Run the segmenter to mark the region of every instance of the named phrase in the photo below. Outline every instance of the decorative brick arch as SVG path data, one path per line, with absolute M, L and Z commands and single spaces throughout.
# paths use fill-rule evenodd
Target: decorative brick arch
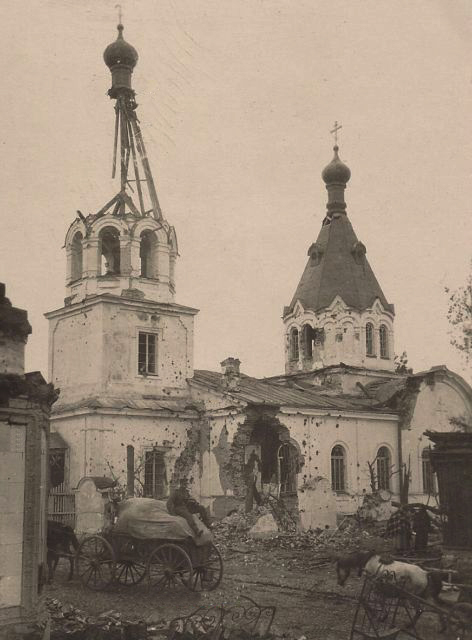
M 174 227 L 170 227 L 169 230 L 169 242 L 171 255 L 175 256 L 178 255 L 178 245 L 176 233 Z
M 85 238 L 87 234 L 87 229 L 85 224 L 82 220 L 78 219 L 72 223 L 67 232 L 65 240 L 65 248 L 68 249 L 71 245 L 77 232 L 81 233 L 83 238 Z
M 98 239 L 102 230 L 107 227 L 112 227 L 116 229 L 119 233 L 120 237 L 128 236 L 130 232 L 129 228 L 126 223 L 122 220 L 113 216 L 102 216 L 99 220 L 94 222 L 91 228 L 90 238 L 94 238 Z
M 168 243 L 168 239 L 167 234 L 161 224 L 156 221 L 152 218 L 143 218 L 134 225 L 131 229 L 131 236 L 135 239 L 140 240 L 141 234 L 145 231 L 149 231 L 155 233 L 158 242 L 163 243 Z

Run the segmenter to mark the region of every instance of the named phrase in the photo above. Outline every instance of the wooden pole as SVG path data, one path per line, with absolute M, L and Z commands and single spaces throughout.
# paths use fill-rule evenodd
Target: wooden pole
M 134 482 L 135 478 L 134 459 L 134 448 L 132 445 L 128 445 L 127 448 L 127 497 L 134 497 Z

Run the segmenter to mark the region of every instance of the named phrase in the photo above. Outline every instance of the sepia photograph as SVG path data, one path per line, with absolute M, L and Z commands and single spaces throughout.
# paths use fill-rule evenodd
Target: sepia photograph
M 0 640 L 472 640 L 472 4 L 465 0 L 143 0 L 2 0 L 0 7 L 2 69 L 0 199 Z

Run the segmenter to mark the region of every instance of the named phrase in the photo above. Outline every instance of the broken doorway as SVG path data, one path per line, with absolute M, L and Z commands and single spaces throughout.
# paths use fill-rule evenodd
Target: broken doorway
M 297 496 L 297 475 L 300 470 L 299 450 L 289 437 L 288 429 L 278 424 L 271 424 L 261 421 L 255 425 L 251 435 L 250 442 L 247 448 L 252 450 L 256 448 L 259 453 L 260 461 L 261 488 L 263 493 L 269 493 L 278 497 Z

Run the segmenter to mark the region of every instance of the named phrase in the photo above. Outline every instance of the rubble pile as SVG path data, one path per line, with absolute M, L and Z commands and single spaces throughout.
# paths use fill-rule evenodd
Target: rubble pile
M 305 531 L 279 531 L 270 536 L 263 539 L 256 540 L 249 535 L 250 530 L 259 519 L 271 511 L 265 507 L 259 507 L 249 513 L 239 510 L 213 525 L 213 531 L 219 546 L 226 549 L 243 544 L 258 545 L 268 548 L 294 549 L 298 550 L 307 549 L 324 551 L 328 550 L 332 553 L 349 551 L 367 547 L 381 549 L 385 542 L 382 538 L 386 523 L 373 522 L 369 523 L 360 523 L 358 519 L 351 517 L 346 517 L 337 528 L 313 529 Z
M 258 506 L 246 514 L 244 507 L 240 507 L 240 509 L 227 516 L 221 520 L 216 522 L 212 526 L 212 531 L 218 543 L 219 547 L 229 547 L 242 542 L 253 542 L 249 535 L 250 530 L 262 516 L 271 514 L 271 510 L 265 506 Z
M 322 551 L 328 550 L 331 552 L 343 551 L 343 552 L 375 545 L 377 536 L 373 535 L 353 520 L 347 524 L 342 524 L 338 527 L 332 529 L 330 528 L 309 530 L 303 532 L 279 534 L 275 537 L 260 543 L 267 547 L 277 547 L 287 549 L 314 549 Z
M 167 625 L 163 622 L 162 624 L 149 624 L 143 621 L 126 621 L 118 611 L 111 610 L 96 616 L 91 616 L 70 604 L 64 604 L 54 598 L 46 598 L 45 605 L 49 618 L 42 627 L 49 627 L 50 639 L 55 640 L 151 640 L 165 637 Z
M 175 626 L 176 619 L 170 623 L 162 619 L 158 622 L 132 621 L 125 620 L 117 610 L 110 610 L 99 615 L 91 616 L 70 604 L 61 603 L 58 599 L 47 597 L 44 602 L 44 622 L 34 635 L 28 636 L 28 640 L 37 640 L 47 638 L 51 640 L 192 640 L 207 638 L 211 640 L 225 632 L 225 627 L 218 630 L 215 626 L 214 607 L 209 610 L 208 617 L 197 617 L 194 624 L 187 623 L 179 629 L 179 625 Z M 249 640 L 255 637 L 267 640 L 306 640 L 305 636 L 300 636 L 284 632 L 273 625 L 271 629 L 271 620 L 252 630 L 245 628 L 245 623 L 254 616 L 240 619 L 241 613 L 235 609 L 234 615 L 229 616 L 231 627 L 227 629 L 234 640 Z M 233 613 L 230 607 L 228 613 Z M 258 622 L 254 618 L 254 625 Z M 255 607 L 260 607 L 254 603 Z

